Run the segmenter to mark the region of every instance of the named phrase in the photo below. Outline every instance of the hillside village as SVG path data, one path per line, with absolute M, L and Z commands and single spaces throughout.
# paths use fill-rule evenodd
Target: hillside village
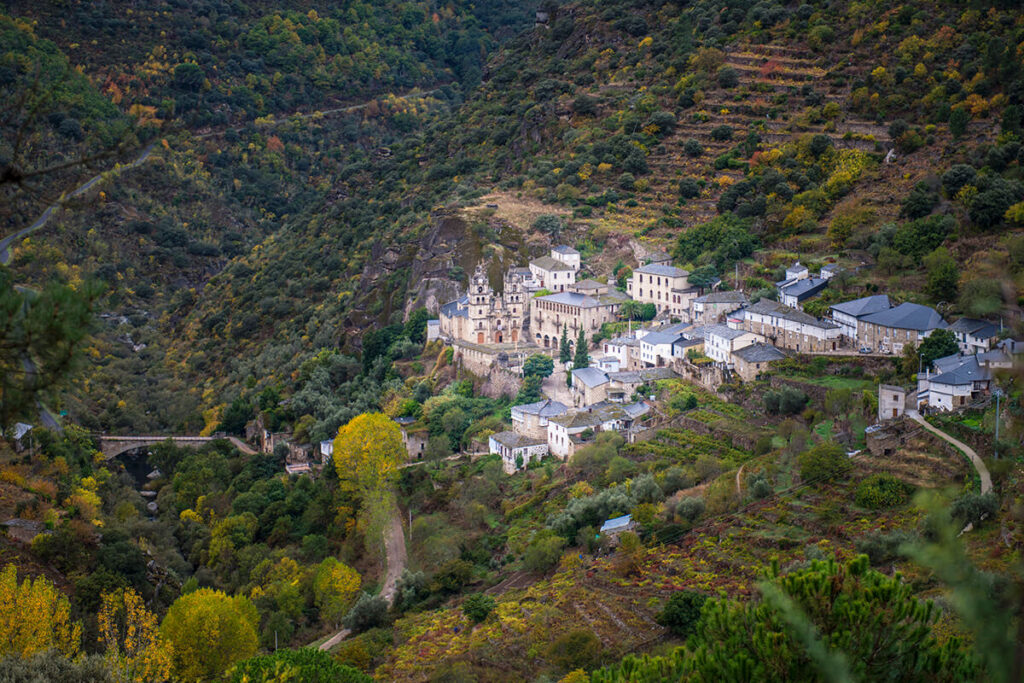
M 476 268 L 464 296 L 440 306 L 439 319 L 428 321 L 428 339 L 438 339 L 453 349 L 455 362 L 476 375 L 523 375 L 526 358 L 536 354 L 551 356 L 554 377 L 567 376 L 564 388 L 559 381 L 546 381 L 542 400 L 511 407 L 512 429 L 489 436 L 489 452 L 501 455 L 506 473 L 513 473 L 546 456 L 566 460 L 602 432 L 617 431 L 630 443 L 652 436 L 656 408 L 645 390 L 659 380 L 684 378 L 711 390 L 732 381 L 751 382 L 766 376 L 775 363 L 798 355 L 893 357 L 918 346 L 938 330 L 949 330 L 956 340 L 957 352 L 937 359 L 918 376 L 916 386 L 901 389 L 900 409 L 878 414 L 880 420 L 901 417 L 906 409 L 927 413 L 962 409 L 990 399 L 994 388 L 993 370 L 1010 368 L 1021 344 L 1006 337 L 999 323 L 967 317 L 949 322 L 934 308 L 910 302 L 897 304 L 881 293 L 830 305 L 827 316 L 818 318 L 804 311 L 804 305 L 822 294 L 842 269 L 829 263 L 813 274 L 799 260 L 785 269 L 785 277 L 775 283 L 776 300 L 764 298 L 752 302 L 745 292 L 731 290 L 717 277 L 708 287 L 691 286 L 688 271 L 671 264 L 667 253 L 659 252 L 631 273 L 622 292 L 613 280 L 577 279 L 584 267 L 579 250 L 558 244 L 546 255 L 506 271 L 501 292 L 492 289 L 483 263 Z M 637 304 L 651 304 L 655 312 L 649 324 L 629 320 Z M 576 367 L 567 357 L 576 357 L 582 339 L 588 364 Z M 419 457 L 424 441 L 412 439 L 411 458 Z

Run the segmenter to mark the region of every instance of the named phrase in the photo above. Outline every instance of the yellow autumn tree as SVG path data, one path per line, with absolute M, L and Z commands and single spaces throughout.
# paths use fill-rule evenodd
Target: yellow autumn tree
M 364 413 L 354 418 L 340 429 L 334 442 L 333 459 L 342 487 L 366 495 L 389 489 L 397 476 L 399 465 L 406 460 L 406 453 L 399 428 L 396 423 L 382 413 Z
M 0 657 L 7 656 L 27 658 L 38 652 L 52 649 L 67 657 L 73 657 L 78 653 L 81 635 L 81 624 L 70 619 L 70 604 L 66 596 L 62 595 L 46 577 L 27 578 L 19 584 L 16 567 L 9 563 L 0 574 Z
M 156 616 L 147 610 L 141 597 L 131 588 L 104 594 L 98 618 L 99 641 L 104 647 L 104 659 L 113 678 L 124 683 L 136 683 L 169 680 L 172 670 L 172 649 L 160 633 Z
M 330 623 L 337 624 L 351 606 L 357 594 L 361 584 L 361 578 L 358 572 L 333 557 L 329 557 L 322 561 L 316 571 L 313 584 L 314 597 L 322 618 Z
M 258 621 L 258 613 L 250 601 L 242 596 L 232 598 L 221 592 L 206 587 L 182 596 L 170 607 L 161 625 L 160 632 L 172 648 L 173 667 L 177 677 L 184 681 L 206 681 L 219 679 L 234 663 L 252 656 L 257 652 L 257 637 L 255 625 Z

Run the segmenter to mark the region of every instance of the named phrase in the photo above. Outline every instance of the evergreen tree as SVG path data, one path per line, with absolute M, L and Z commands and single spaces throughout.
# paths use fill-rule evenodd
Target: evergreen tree
M 568 337 L 567 328 L 564 324 L 559 347 L 559 359 L 562 364 L 569 362 L 572 358 L 572 351 Z
M 584 330 L 581 328 L 577 339 L 575 355 L 573 360 L 574 368 L 584 368 L 589 367 L 590 361 L 587 342 Z

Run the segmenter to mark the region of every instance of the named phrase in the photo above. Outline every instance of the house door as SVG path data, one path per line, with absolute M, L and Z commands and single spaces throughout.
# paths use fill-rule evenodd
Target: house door
M 483 344 L 484 342 L 484 333 L 482 332 L 478 332 L 477 335 L 477 343 L 479 344 Z
M 503 339 L 502 334 L 503 333 L 499 332 L 497 333 L 496 334 L 496 343 L 502 343 Z
M 898 410 L 897 408 L 893 408 L 892 411 L 892 417 L 894 418 L 898 417 Z

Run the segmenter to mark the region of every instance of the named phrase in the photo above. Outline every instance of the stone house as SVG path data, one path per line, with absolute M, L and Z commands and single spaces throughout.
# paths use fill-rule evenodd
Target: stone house
M 743 310 L 742 328 L 746 330 L 762 336 L 776 346 L 806 353 L 833 351 L 838 349 L 841 330 L 837 324 L 826 320 L 819 320 L 808 314 L 771 300 L 762 300 Z
M 999 326 L 994 323 L 984 320 L 968 318 L 960 318 L 949 326 L 949 330 L 955 334 L 961 353 L 971 354 L 982 353 L 992 350 L 1000 331 Z
M 718 324 L 707 326 L 704 331 L 704 352 L 708 357 L 732 370 L 734 352 L 744 347 L 763 340 L 758 335 L 747 330 L 731 328 L 725 325 Z
M 699 293 L 698 289 L 690 287 L 688 283 L 688 271 L 664 264 L 647 264 L 634 270 L 632 276 L 627 282 L 627 293 L 640 303 L 653 303 L 659 312 L 667 312 L 672 316 L 688 321 L 692 301 Z
M 551 257 L 569 266 L 574 272 L 578 272 L 581 268 L 581 257 L 580 252 L 566 245 L 559 245 L 552 248 L 550 254 Z
M 858 319 L 857 341 L 858 346 L 866 347 L 882 353 L 901 354 L 906 344 L 918 345 L 936 329 L 944 329 L 949 326 L 934 309 L 922 305 L 906 302 L 893 308 L 864 316 Z
M 511 431 L 504 431 L 490 435 L 489 441 L 489 453 L 501 455 L 503 468 L 506 474 L 512 474 L 518 470 L 526 467 L 533 460 L 542 458 L 549 453 L 548 445 L 545 439 L 539 439 Z
M 550 256 L 545 256 L 530 262 L 529 267 L 537 283 L 543 288 L 555 292 L 563 292 L 572 288 L 576 281 L 576 270 L 565 262 Z
M 593 367 L 573 369 L 571 374 L 572 378 L 572 393 L 575 407 L 586 407 L 603 401 L 607 399 L 608 376 L 604 371 Z
M 520 405 L 511 407 L 511 419 L 513 430 L 517 433 L 539 439 L 547 439 L 548 423 L 550 418 L 557 417 L 564 414 L 568 411 L 568 407 L 560 402 L 548 399 L 533 403 Z
M 878 421 L 881 422 L 887 420 L 899 418 L 905 414 L 907 398 L 907 390 L 902 387 L 893 385 L 880 384 L 878 396 Z
M 762 373 L 767 370 L 771 363 L 784 359 L 786 355 L 776 347 L 761 342 L 757 342 L 738 349 L 732 353 L 732 364 L 734 372 L 746 382 L 754 381 Z
M 975 401 L 982 399 L 990 395 L 992 380 L 991 370 L 980 363 L 976 355 L 952 356 L 941 360 L 947 362 L 941 363 L 936 360 L 936 372 L 927 369 L 923 376 L 918 374 L 918 405 L 933 411 L 950 411 L 960 409 Z
M 569 412 L 562 416 L 551 418 L 548 425 L 548 445 L 551 453 L 562 460 L 569 458 L 581 447 L 590 441 L 596 433 L 603 431 L 627 431 L 650 410 L 645 404 L 619 405 L 607 404 L 599 404 L 576 411 Z
M 797 280 L 792 283 L 779 288 L 779 299 L 781 303 L 790 307 L 802 310 L 803 302 L 808 300 L 818 295 L 828 284 L 827 280 L 820 278 L 812 277 L 808 277 Z
M 720 291 L 709 293 L 695 298 L 691 305 L 690 321 L 696 325 L 705 325 L 723 322 L 728 314 L 749 304 L 749 300 L 744 293 L 737 291 Z
M 884 294 L 860 298 L 834 305 L 830 307 L 831 318 L 841 328 L 841 340 L 845 345 L 857 346 L 857 338 L 858 322 L 860 318 L 891 308 L 889 297 Z

